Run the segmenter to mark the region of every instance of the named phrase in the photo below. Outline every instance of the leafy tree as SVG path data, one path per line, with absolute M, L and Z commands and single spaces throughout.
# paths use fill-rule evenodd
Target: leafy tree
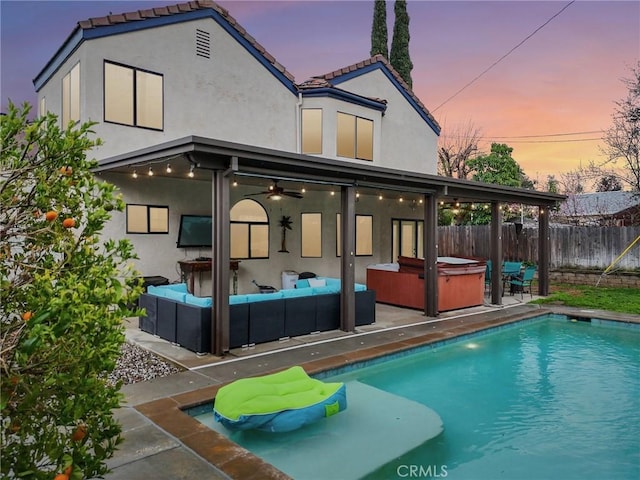
M 548 175 L 547 177 L 546 190 L 547 192 L 554 193 L 559 193 L 559 183 L 557 179 L 556 179 L 554 175 Z
M 442 129 L 447 131 L 440 136 L 438 151 L 438 174 L 443 176 L 464 179 L 469 177 L 471 170 L 468 165 L 468 161 L 478 153 L 478 144 L 481 138 L 481 132 L 469 121 L 466 125 L 456 126 L 449 130 L 445 127 Z
M 395 16 L 393 34 L 390 56 L 390 63 L 408 85 L 412 87 L 411 73 L 413 66 L 409 52 L 409 43 L 410 39 L 409 26 L 410 17 L 407 12 L 407 7 L 406 0 L 396 0 L 394 6 L 394 12 Z
M 473 170 L 473 180 L 482 182 L 514 187 L 521 187 L 525 177 L 524 173 L 519 165 L 512 157 L 513 148 L 505 144 L 492 143 L 490 154 L 479 156 L 469 161 L 467 165 Z
M 621 191 L 623 188 L 622 182 L 618 178 L 617 176 L 613 175 L 608 175 L 601 177 L 596 186 L 596 191 L 598 192 L 617 191 Z
M 389 58 L 388 47 L 387 19 L 386 16 L 386 0 L 374 0 L 374 12 L 371 36 L 371 46 L 370 57 L 380 54 L 386 58 Z
M 613 124 L 604 134 L 603 140 L 605 144 L 603 151 L 609 163 L 617 166 L 621 161 L 624 174 L 621 179 L 630 186 L 633 191 L 640 192 L 640 61 L 631 69 L 632 77 L 621 80 L 628 88 L 628 93 L 625 99 L 615 102 L 616 108 L 612 117 Z
M 86 159 L 86 152 L 101 142 L 89 140 L 91 124 L 70 125 L 62 131 L 55 116 L 50 114 L 31 123 L 26 119 L 31 108 L 26 104 L 20 108 L 10 104 L 6 115 L 0 117 L 1 150 L 0 165 L 0 364 L 0 395 L 2 456 L 0 470 L 4 478 L 67 479 L 93 478 L 109 471 L 103 461 L 111 456 L 120 440 L 121 428 L 111 414 L 120 404 L 119 384 L 110 384 L 106 376 L 115 366 L 124 337 L 122 318 L 134 314 L 129 307 L 142 290 L 129 261 L 136 257 L 128 241 L 99 241 L 98 236 L 113 209 L 122 210 L 125 205 L 115 195 L 113 186 L 97 180 L 91 171 L 98 163 Z

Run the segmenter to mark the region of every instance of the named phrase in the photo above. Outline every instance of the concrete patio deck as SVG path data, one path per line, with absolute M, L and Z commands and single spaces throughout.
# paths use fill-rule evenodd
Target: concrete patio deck
M 356 333 L 336 331 L 304 336 L 243 349 L 235 349 L 223 358 L 208 355 L 200 356 L 137 329 L 137 319 L 132 319 L 127 326 L 127 339 L 184 367 L 185 371 L 171 376 L 124 386 L 125 405 L 114 413 L 123 426 L 124 443 L 108 464 L 113 471 L 105 477 L 109 480 L 166 479 L 284 479 L 289 477 L 183 413 L 180 409 L 212 401 L 219 386 L 239 378 L 269 373 L 294 365 L 302 365 L 310 374 L 475 331 L 554 311 L 560 313 L 640 323 L 640 316 L 617 314 L 561 308 L 543 308 L 523 303 L 518 297 L 506 296 L 502 306 L 486 305 L 442 314 L 436 318 L 425 317 L 422 312 L 376 304 L 376 324 L 358 328 Z

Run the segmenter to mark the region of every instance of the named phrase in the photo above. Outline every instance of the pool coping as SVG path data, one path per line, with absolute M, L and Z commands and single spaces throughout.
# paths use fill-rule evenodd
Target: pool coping
M 441 321 L 437 326 L 423 323 L 413 335 L 399 334 L 400 339 L 361 348 L 354 347 L 354 339 L 358 340 L 358 335 L 340 340 L 352 340 L 342 351 L 323 358 L 300 362 L 275 361 L 270 365 L 268 361 L 253 359 L 261 362 L 250 375 L 243 375 L 241 370 L 238 376 L 253 376 L 276 372 L 293 365 L 301 365 L 309 375 L 318 375 L 330 370 L 341 370 L 385 356 L 401 354 L 431 344 L 449 341 L 462 336 L 486 331 L 550 314 L 555 314 L 577 319 L 588 318 L 633 324 L 640 324 L 640 318 L 607 312 L 562 308 L 535 307 L 511 312 L 502 311 L 472 316 L 472 322 L 455 317 Z M 187 409 L 213 402 L 218 389 L 235 379 L 227 378 L 216 384 L 143 403 L 132 407 L 187 448 L 230 478 L 248 480 L 279 480 L 292 478 L 286 474 L 219 433 L 209 428 L 187 413 Z M 286 356 L 287 352 L 273 352 L 282 356 Z M 312 344 L 304 348 L 314 349 Z

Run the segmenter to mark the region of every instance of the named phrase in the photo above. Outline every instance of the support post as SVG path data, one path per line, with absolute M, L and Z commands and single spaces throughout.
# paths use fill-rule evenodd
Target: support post
M 430 317 L 434 317 L 438 316 L 438 275 L 437 266 L 438 248 L 437 207 L 437 199 L 435 195 L 424 195 L 424 218 L 423 241 L 424 275 L 424 314 Z
M 495 201 L 491 203 L 491 240 L 491 259 L 492 263 L 491 284 L 491 304 L 502 305 L 502 257 L 503 253 L 502 242 L 502 217 L 499 203 Z
M 211 338 L 212 353 L 217 356 L 223 356 L 229 349 L 229 298 L 230 290 L 229 286 L 230 276 L 230 226 L 229 204 L 230 180 L 224 171 L 213 171 L 213 190 L 212 201 L 213 229 L 212 233 L 213 245 L 212 272 L 212 296 L 213 302 Z
M 549 296 L 549 277 L 550 255 L 550 238 L 549 215 L 548 207 L 539 206 L 538 222 L 539 226 L 538 251 L 539 251 L 538 266 L 538 294 L 541 296 Z
M 341 315 L 340 326 L 341 330 L 349 332 L 355 331 L 355 294 L 354 290 L 355 272 L 355 187 L 349 186 L 343 186 L 341 189 L 341 230 L 342 236 L 341 267 Z

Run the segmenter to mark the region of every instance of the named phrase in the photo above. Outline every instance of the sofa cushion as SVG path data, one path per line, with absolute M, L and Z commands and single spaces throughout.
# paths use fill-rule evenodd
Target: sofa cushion
M 229 305 L 246 304 L 247 302 L 247 296 L 245 295 L 230 295 L 229 298 Z
M 259 294 L 261 293 L 251 294 L 246 294 L 247 301 L 248 303 L 257 302 L 267 301 L 271 300 L 282 299 L 283 297 L 282 292 L 278 291 L 278 292 Z
M 157 296 L 161 297 L 166 298 L 180 302 L 184 302 L 185 300 L 186 293 L 181 292 L 166 288 L 153 286 L 149 286 L 147 293 Z
M 198 297 L 191 294 L 186 294 L 185 299 L 185 303 L 201 307 L 211 307 L 213 303 L 211 297 Z
M 290 289 L 282 290 L 282 294 L 283 298 L 288 298 L 308 296 L 313 295 L 313 289 L 309 287 L 302 288 Z

